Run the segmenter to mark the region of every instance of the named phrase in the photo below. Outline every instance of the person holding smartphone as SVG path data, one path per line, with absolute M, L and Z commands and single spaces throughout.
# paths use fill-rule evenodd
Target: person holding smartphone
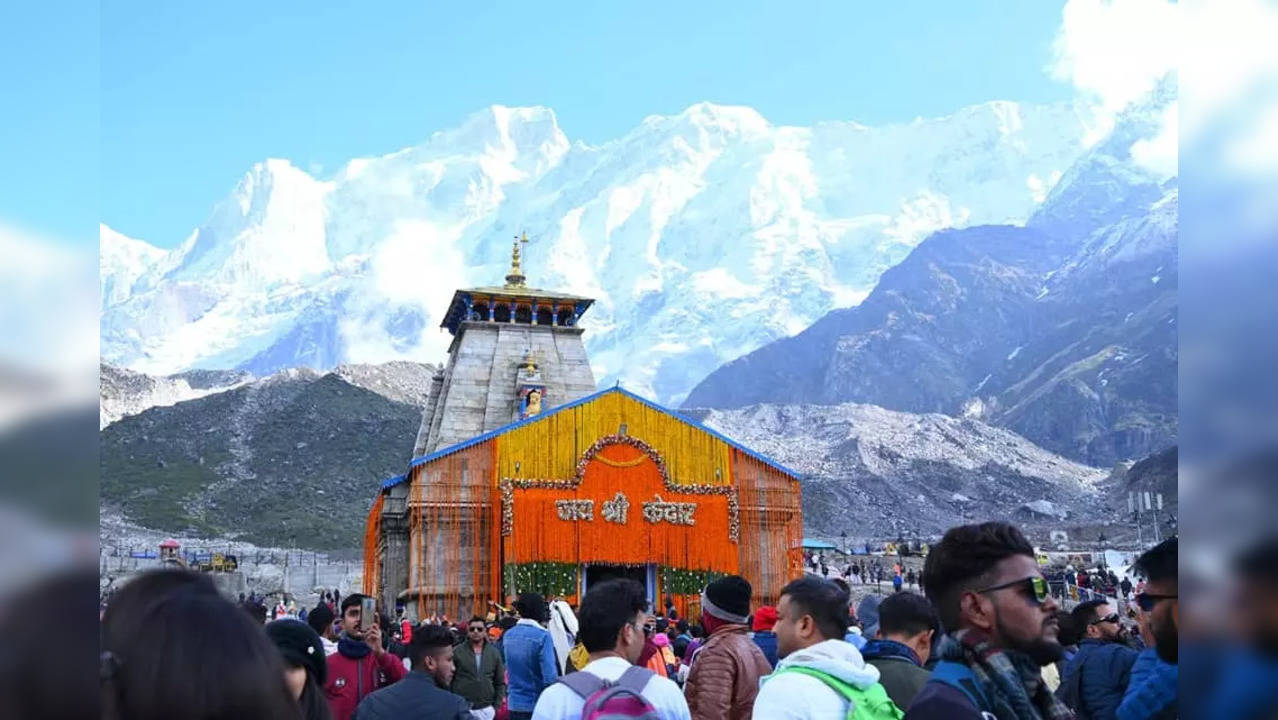
M 374 691 L 394 683 L 406 676 L 407 671 L 402 662 L 385 649 L 373 598 L 358 593 L 342 598 L 340 605 L 341 632 L 337 645 L 337 652 L 327 658 L 328 676 L 325 685 L 325 694 L 334 720 L 349 720 L 360 700 Z

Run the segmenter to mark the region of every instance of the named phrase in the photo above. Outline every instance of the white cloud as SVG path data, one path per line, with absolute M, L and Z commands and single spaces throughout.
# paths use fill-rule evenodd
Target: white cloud
M 1050 71 L 1055 77 L 1071 83 L 1098 102 L 1105 113 L 1111 115 L 1151 90 L 1160 78 L 1177 67 L 1181 40 L 1180 27 L 1181 13 L 1178 6 L 1165 0 L 1068 0 L 1062 14 L 1062 25 L 1055 42 L 1055 59 Z
M 1056 38 L 1054 62 L 1050 69 L 1053 76 L 1073 84 L 1079 92 L 1082 107 L 1090 120 L 1083 144 L 1091 145 L 1107 135 L 1113 126 L 1116 115 L 1147 94 L 1170 72 L 1177 72 L 1183 47 L 1182 23 L 1186 11 L 1178 4 L 1162 0 L 1068 0 L 1062 12 L 1062 24 Z M 1163 113 L 1157 136 L 1136 142 L 1131 149 L 1133 158 L 1138 164 L 1159 175 L 1169 177 L 1178 174 L 1179 103 L 1172 103 Z
M 1134 161 L 1143 167 L 1156 173 L 1162 177 L 1170 177 L 1178 175 L 1179 122 L 1179 102 L 1172 102 L 1164 109 L 1158 134 L 1153 138 L 1139 140 L 1131 146 L 1131 154 Z

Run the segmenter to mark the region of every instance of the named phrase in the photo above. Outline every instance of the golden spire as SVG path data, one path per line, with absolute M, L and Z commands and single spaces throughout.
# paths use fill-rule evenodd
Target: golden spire
M 506 288 L 519 288 L 526 287 L 526 278 L 521 268 L 521 253 L 520 244 L 526 244 L 530 241 L 525 231 L 521 236 L 515 236 L 512 249 L 512 259 L 510 272 L 506 277 Z

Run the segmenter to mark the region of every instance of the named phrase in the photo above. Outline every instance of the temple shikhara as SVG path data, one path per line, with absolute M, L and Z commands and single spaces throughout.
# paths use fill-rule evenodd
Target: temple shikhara
M 775 602 L 781 586 L 801 573 L 802 524 L 799 485 L 794 472 L 718 433 L 619 387 L 597 391 L 578 323 L 593 299 L 527 287 L 520 260 L 524 237 L 514 242 L 511 268 L 504 285 L 457 290 L 441 324 L 453 335 L 446 366 L 435 375 L 407 473 L 384 481 L 369 514 L 364 547 L 364 592 L 377 596 L 386 609 L 404 605 L 410 615 L 466 617 L 521 591 L 535 591 L 575 603 L 589 585 L 618 575 L 644 583 L 652 601 L 671 594 L 682 613 L 695 612 L 702 585 L 720 574 L 740 573 L 753 584 L 756 604 Z

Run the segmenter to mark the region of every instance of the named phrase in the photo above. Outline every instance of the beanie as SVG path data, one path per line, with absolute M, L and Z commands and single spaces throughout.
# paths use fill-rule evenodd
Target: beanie
M 772 630 L 778 618 L 778 614 L 776 608 L 772 606 L 762 606 L 756 611 L 754 615 L 752 628 L 755 632 L 768 631 Z
M 324 650 L 319 636 L 310 626 L 295 619 L 280 619 L 268 623 L 265 627 L 266 634 L 276 646 L 288 665 L 305 668 L 315 681 L 320 688 L 325 684 L 327 666 Z
M 745 623 L 750 613 L 749 606 L 753 588 L 748 581 L 738 575 L 730 575 L 715 580 L 708 584 L 702 594 L 702 609 L 714 617 L 733 623 Z

